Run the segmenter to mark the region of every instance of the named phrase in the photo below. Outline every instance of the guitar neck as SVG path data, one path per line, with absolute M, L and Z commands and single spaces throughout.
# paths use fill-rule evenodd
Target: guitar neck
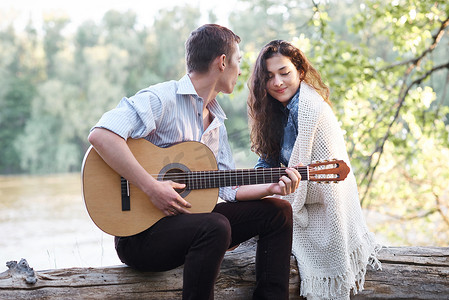
M 203 171 L 197 171 L 185 173 L 181 176 L 185 176 L 181 180 L 186 184 L 186 188 L 190 190 L 216 188 L 230 186 L 250 185 L 257 184 L 273 183 L 278 182 L 283 175 L 287 175 L 286 168 L 260 168 L 258 169 L 247 169 L 225 170 Z M 301 180 L 308 180 L 308 166 L 295 167 L 299 172 L 301 176 Z M 175 178 L 173 181 L 177 181 Z

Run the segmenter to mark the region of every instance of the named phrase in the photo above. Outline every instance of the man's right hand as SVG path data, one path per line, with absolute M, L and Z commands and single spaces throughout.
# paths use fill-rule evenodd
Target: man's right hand
M 191 207 L 191 204 L 181 197 L 175 189 L 184 189 L 186 184 L 182 184 L 171 181 L 160 181 L 154 180 L 149 186 L 146 193 L 154 205 L 163 212 L 166 216 L 171 216 L 184 213 L 192 213 L 187 209 Z

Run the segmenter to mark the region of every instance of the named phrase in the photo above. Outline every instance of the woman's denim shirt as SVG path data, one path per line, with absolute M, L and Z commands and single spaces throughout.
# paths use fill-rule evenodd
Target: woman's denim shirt
M 281 140 L 281 147 L 280 156 L 277 160 L 271 159 L 267 159 L 259 158 L 255 168 L 273 168 L 282 166 L 287 166 L 295 143 L 298 132 L 298 110 L 299 88 L 297 92 L 293 97 L 287 105 L 287 106 L 282 108 L 285 118 L 283 118 L 283 136 Z

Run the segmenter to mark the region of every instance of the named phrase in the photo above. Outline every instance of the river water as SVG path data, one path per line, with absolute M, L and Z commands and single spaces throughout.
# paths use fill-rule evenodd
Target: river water
M 66 174 L 68 175 L 34 176 L 0 177 L 0 232 L 2 237 L 0 241 L 0 273 L 7 269 L 6 262 L 25 258 L 31 267 L 37 270 L 71 267 L 92 267 L 116 265 L 121 263 L 117 257 L 113 245 L 113 237 L 103 232 L 95 226 L 89 217 L 82 198 L 81 189 L 81 179 L 79 174 Z

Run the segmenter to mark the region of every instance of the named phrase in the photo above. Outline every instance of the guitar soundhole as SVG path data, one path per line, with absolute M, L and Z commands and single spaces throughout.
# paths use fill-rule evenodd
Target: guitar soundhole
M 174 163 L 175 164 L 170 164 L 165 166 L 161 171 L 159 174 L 158 179 L 160 181 L 169 181 L 169 180 L 182 184 L 186 184 L 187 187 L 186 177 L 187 179 L 187 174 L 185 174 L 191 171 L 185 166 L 180 164 Z M 185 188 L 183 189 L 175 189 L 183 198 L 187 196 L 190 192 L 191 191 Z

